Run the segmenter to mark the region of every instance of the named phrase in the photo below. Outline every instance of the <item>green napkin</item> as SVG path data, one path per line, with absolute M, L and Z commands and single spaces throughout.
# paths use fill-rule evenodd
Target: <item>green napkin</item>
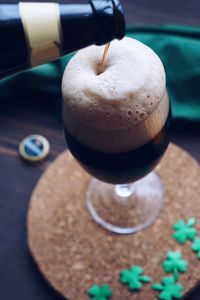
M 155 52 L 159 55 L 164 64 L 167 75 L 167 85 L 172 105 L 173 115 L 176 118 L 182 118 L 190 120 L 200 120 L 200 27 L 181 26 L 173 25 L 155 25 L 151 26 L 132 26 L 128 28 L 127 35 L 143 42 L 153 48 Z M 26 97 L 28 102 L 33 98 L 37 101 L 42 101 L 42 97 L 53 99 L 60 99 L 61 95 L 60 87 L 62 75 L 65 67 L 72 55 L 68 56 L 54 62 L 41 66 L 7 79 L 0 81 L 0 86 L 1 100 L 6 101 L 17 96 L 22 98 Z

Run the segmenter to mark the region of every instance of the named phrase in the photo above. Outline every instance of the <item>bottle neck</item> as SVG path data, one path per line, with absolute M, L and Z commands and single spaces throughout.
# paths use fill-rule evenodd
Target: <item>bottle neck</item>
M 96 45 L 101 45 L 109 42 L 115 38 L 120 39 L 124 38 L 125 32 L 125 21 L 123 12 L 122 7 L 119 1 L 120 0 L 90 0 L 90 3 L 93 9 L 93 14 L 94 22 L 96 25 Z
M 92 44 L 95 43 L 96 33 L 96 26 L 94 23 L 93 10 L 90 4 L 69 4 L 67 5 L 63 4 L 59 4 L 61 24 L 62 36 L 62 44 L 63 54 L 69 53 Z
M 101 45 L 105 44 L 109 42 L 115 38 L 121 39 L 125 34 L 125 22 L 123 13 L 122 8 L 118 0 L 90 0 L 89 4 L 67 4 L 69 5 L 61 4 L 59 5 L 61 21 L 63 48 L 63 52 L 66 53 L 66 51 L 71 52 L 83 48 L 92 44 Z
M 30 52 L 31 52 L 30 62 L 31 66 L 38 65 L 74 51 L 83 48 L 92 44 L 101 45 L 111 41 L 113 38 L 122 38 L 125 32 L 125 28 L 122 9 L 117 0 L 90 0 L 89 4 L 70 4 L 48 3 L 31 3 L 19 2 L 19 12 L 22 22 L 24 31 Z
M 4 77 L 30 67 L 36 66 L 56 59 L 64 55 L 92 44 L 101 45 L 106 43 L 115 38 L 122 38 L 125 33 L 125 28 L 123 14 L 119 0 L 90 0 L 89 4 L 65 4 L 41 2 L 21 2 L 18 4 L 0 4 L 0 38 L 2 42 L 0 49 L 0 78 Z

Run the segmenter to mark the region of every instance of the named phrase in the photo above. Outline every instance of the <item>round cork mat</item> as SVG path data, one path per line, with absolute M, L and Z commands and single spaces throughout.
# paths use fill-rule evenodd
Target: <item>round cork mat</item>
M 191 217 L 195 217 L 197 221 L 196 227 L 200 235 L 200 172 L 198 163 L 187 153 L 175 145 L 170 145 L 161 163 L 156 168 L 163 181 L 166 193 L 164 209 L 154 224 L 144 231 L 136 234 L 123 236 L 110 233 L 103 229 L 92 221 L 85 207 L 84 199 L 90 176 L 86 174 L 73 158 L 69 152 L 64 152 L 49 166 L 41 178 L 32 194 L 28 216 L 28 239 L 30 250 L 39 268 L 52 286 L 69 300 L 81 300 L 88 299 L 87 291 L 90 286 L 95 283 L 100 285 L 105 283 L 109 284 L 113 290 L 113 295 L 112 299 L 117 300 L 127 299 L 134 300 L 155 299 L 158 293 L 152 290 L 150 284 L 144 284 L 142 290 L 136 293 L 130 292 L 126 286 L 122 286 L 119 281 L 119 274 L 122 269 L 127 269 L 133 264 L 142 266 L 145 274 L 151 276 L 153 282 L 160 282 L 161 278 L 166 275 L 163 270 L 161 265 L 166 256 L 166 251 L 181 251 L 184 259 L 189 262 L 188 271 L 180 277 L 180 281 L 184 286 L 184 295 L 197 285 L 200 279 L 200 264 L 195 253 L 191 251 L 191 241 L 182 246 L 177 243 L 172 237 L 174 223 L 181 218 L 186 220 Z

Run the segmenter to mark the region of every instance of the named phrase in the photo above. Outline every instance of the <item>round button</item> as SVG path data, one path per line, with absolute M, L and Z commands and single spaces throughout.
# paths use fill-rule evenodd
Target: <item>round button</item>
M 22 158 L 29 162 L 35 163 L 33 162 L 39 162 L 45 159 L 49 153 L 50 149 L 50 146 L 48 140 L 44 137 L 40 135 L 31 135 L 22 140 L 22 141 L 19 146 L 19 152 Z

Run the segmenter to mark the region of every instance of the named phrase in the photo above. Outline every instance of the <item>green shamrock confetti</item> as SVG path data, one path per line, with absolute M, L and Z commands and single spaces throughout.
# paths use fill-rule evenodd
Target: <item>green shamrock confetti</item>
M 94 300 L 106 300 L 111 298 L 112 294 L 112 290 L 111 290 L 109 285 L 107 284 L 105 284 L 101 286 L 99 286 L 95 284 L 95 285 L 92 286 L 88 291 L 89 296 L 92 297 L 89 299 Z
M 121 271 L 120 276 L 120 281 L 121 283 L 126 285 L 127 284 L 130 290 L 140 290 L 142 287 L 142 283 L 140 282 L 147 283 L 151 282 L 151 277 L 143 275 L 143 269 L 139 266 L 132 265 L 130 269 L 131 270 L 126 269 Z
M 174 229 L 175 231 L 173 235 L 173 238 L 179 242 L 181 244 L 185 244 L 186 241 L 189 240 L 193 241 L 197 233 L 197 231 L 193 226 L 196 222 L 195 218 L 190 218 L 186 224 L 183 220 L 179 220 L 174 226 Z
M 187 271 L 188 262 L 182 259 L 181 253 L 179 252 L 171 252 L 171 251 L 167 253 L 167 258 L 163 263 L 163 268 L 166 273 L 172 272 L 174 276 L 175 281 L 177 281 L 179 276 L 178 274 L 179 272 L 184 273 Z
M 194 242 L 191 247 L 192 251 L 197 252 L 197 256 L 199 260 L 200 258 L 200 238 L 198 237 L 196 237 L 194 241 Z
M 156 290 L 161 292 L 159 296 L 159 299 L 166 300 L 181 299 L 182 296 L 183 286 L 182 284 L 176 283 L 175 279 L 172 277 L 163 277 L 162 280 L 162 284 L 157 283 L 153 284 L 152 289 Z

